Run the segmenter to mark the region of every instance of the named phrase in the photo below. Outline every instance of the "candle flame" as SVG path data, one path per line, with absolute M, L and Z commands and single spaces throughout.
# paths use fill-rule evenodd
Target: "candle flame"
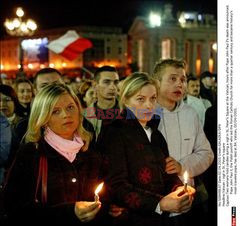
M 95 195 L 99 195 L 98 194 L 101 190 L 104 184 L 104 182 L 100 183 L 97 187 L 95 191 Z
M 184 183 L 187 183 L 188 181 L 188 173 L 189 172 L 185 171 L 183 176 L 184 178 Z

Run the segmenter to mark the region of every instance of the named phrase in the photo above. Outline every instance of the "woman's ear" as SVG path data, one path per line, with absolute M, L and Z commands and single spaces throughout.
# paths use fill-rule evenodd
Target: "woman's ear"
M 121 101 L 122 101 L 124 107 L 129 107 L 128 101 L 124 96 Z

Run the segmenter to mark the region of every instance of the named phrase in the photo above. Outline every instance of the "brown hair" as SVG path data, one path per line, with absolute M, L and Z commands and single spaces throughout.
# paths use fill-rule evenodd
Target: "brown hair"
M 95 81 L 91 80 L 86 79 L 81 85 L 78 90 L 78 94 L 77 95 L 83 107 L 86 108 L 87 106 L 87 104 L 83 99 L 85 96 L 87 92 L 90 88 L 94 86 L 94 82 Z
M 160 60 L 160 61 L 156 63 L 154 69 L 152 77 L 156 79 L 161 81 L 163 73 L 166 67 L 168 67 L 181 68 L 186 69 L 186 63 L 185 61 L 181 59 L 176 59 L 170 58 L 168 59 Z
M 17 94 L 18 90 L 18 85 L 21 83 L 28 83 L 30 85 L 32 93 L 32 97 L 34 97 L 34 90 L 32 82 L 26 78 L 20 78 L 16 80 L 13 87 L 14 87 L 14 88 Z
M 97 69 L 94 74 L 94 78 L 97 83 L 99 82 L 100 78 L 100 74 L 103 72 L 114 72 L 118 74 L 118 73 L 115 67 L 110 66 L 106 65 L 104 66 L 103 66 Z

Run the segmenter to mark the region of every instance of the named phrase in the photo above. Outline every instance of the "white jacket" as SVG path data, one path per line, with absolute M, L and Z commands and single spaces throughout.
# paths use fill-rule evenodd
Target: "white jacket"
M 196 112 L 198 115 L 202 125 L 204 128 L 205 119 L 205 115 L 206 109 L 204 105 L 202 100 L 193 96 L 189 95 L 187 95 L 186 100 L 184 102 L 188 105 L 192 107 Z
M 199 175 L 203 173 L 211 164 L 213 162 L 214 156 L 213 152 L 204 132 L 198 116 L 196 112 L 189 106 L 182 101 L 179 104 L 173 112 L 167 110 L 167 109 L 160 106 L 162 110 L 161 120 L 158 129 L 161 131 L 167 142 L 170 156 L 171 156 L 181 163 L 182 167 L 182 174 L 186 170 L 191 178 Z M 189 184 L 193 184 L 193 180 L 189 182 L 192 182 Z

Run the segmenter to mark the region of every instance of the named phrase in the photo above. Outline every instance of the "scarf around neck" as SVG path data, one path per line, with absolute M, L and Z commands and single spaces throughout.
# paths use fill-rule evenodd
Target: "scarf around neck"
M 74 160 L 77 154 L 84 144 L 81 137 L 76 133 L 74 135 L 73 140 L 68 140 L 61 137 L 56 134 L 48 127 L 45 130 L 45 134 L 44 138 L 49 145 L 53 148 L 60 154 L 63 156 L 72 163 Z

